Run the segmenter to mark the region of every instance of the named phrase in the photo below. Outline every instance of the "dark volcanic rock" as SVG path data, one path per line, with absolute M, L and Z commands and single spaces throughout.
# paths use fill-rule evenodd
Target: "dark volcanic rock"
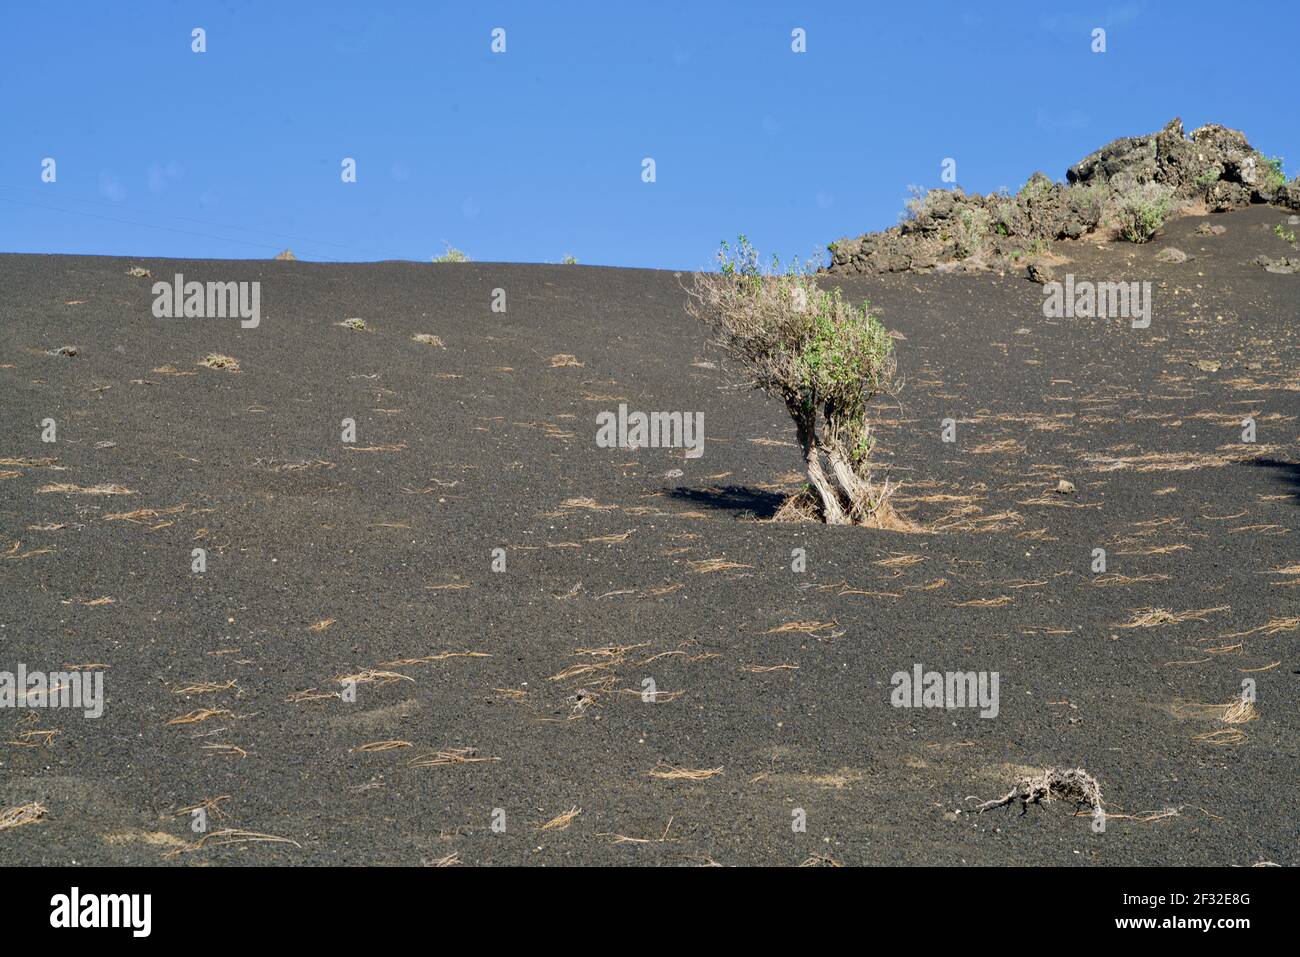
M 1289 209 L 1300 210 L 1300 177 L 1279 187 L 1276 191 L 1274 202 Z
M 1055 273 L 1050 267 L 1043 264 L 1035 263 L 1030 263 L 1026 268 L 1026 277 L 1032 281 L 1041 284 L 1045 284 L 1056 279 Z
M 908 202 L 909 219 L 890 229 L 830 243 L 831 262 L 825 271 L 835 274 L 870 274 L 955 268 L 958 261 L 963 269 L 1001 267 L 1041 250 L 1048 242 L 1085 237 L 1107 220 L 1126 192 L 1150 183 L 1166 188 L 1173 203 L 1203 201 L 1211 211 L 1226 211 L 1257 203 L 1272 203 L 1300 210 L 1300 180 L 1283 184 L 1241 132 L 1211 123 L 1185 135 L 1181 120 L 1176 118 L 1155 134 L 1116 139 L 1069 168 L 1065 185 L 1037 171 L 1018 193 L 969 194 L 959 189 L 929 191 Z
M 1300 258 L 1279 257 L 1275 259 L 1266 255 L 1260 255 L 1255 258 L 1254 263 L 1264 268 L 1267 272 L 1279 274 L 1292 274 L 1300 272 Z
M 1159 132 L 1146 136 L 1121 138 L 1103 147 L 1067 170 L 1068 182 L 1079 185 L 1109 185 L 1120 189 L 1151 181 L 1167 185 L 1181 198 L 1202 197 L 1210 186 L 1219 181 L 1241 186 L 1245 192 L 1244 205 L 1250 201 L 1249 191 L 1263 185 L 1260 157 L 1241 132 L 1216 125 L 1202 126 L 1186 137 L 1180 119 L 1175 118 Z

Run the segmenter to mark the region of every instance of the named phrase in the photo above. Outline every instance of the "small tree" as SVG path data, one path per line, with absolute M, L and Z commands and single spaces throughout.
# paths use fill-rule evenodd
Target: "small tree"
M 873 486 L 867 461 L 872 445 L 866 414 L 867 402 L 890 387 L 895 369 L 891 336 L 865 306 L 856 307 L 844 301 L 838 288 L 826 292 L 817 285 L 812 264 L 795 262 L 783 270 L 775 258 L 770 269 L 761 268 L 757 253 L 743 235 L 734 250 L 724 241 L 718 253 L 719 272 L 695 274 L 687 312 L 710 327 L 722 349 L 745 366 L 752 385 L 783 401 L 794 422 L 810 486 L 819 499 L 821 519 L 830 524 L 865 524 L 872 520 L 887 500 L 890 488 Z

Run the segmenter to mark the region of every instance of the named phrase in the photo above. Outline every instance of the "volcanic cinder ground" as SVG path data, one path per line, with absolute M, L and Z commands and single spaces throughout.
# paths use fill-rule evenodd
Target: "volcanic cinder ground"
M 1149 246 L 1084 242 L 1056 247 L 1076 278 L 1153 280 L 1152 327 L 1105 319 L 1044 319 L 1042 287 L 1017 276 L 935 274 L 837 282 L 852 298 L 868 298 L 896 339 L 902 386 L 877 404 L 877 474 L 898 483 L 895 506 L 924 531 L 902 532 L 769 522 L 778 502 L 801 483 L 792 426 L 779 404 L 729 383 L 704 332 L 683 313 L 685 275 L 569 266 L 219 262 L 1 255 L 0 670 L 102 669 L 106 703 L 98 720 L 62 709 L 0 709 L 0 811 L 39 803 L 38 821 L 0 830 L 0 864 L 935 864 L 1296 864 L 1300 659 L 1299 276 L 1267 274 L 1250 260 L 1289 251 L 1272 230 L 1287 214 L 1261 207 L 1216 217 L 1224 235 L 1196 235 L 1197 217 L 1176 220 Z M 151 284 L 179 272 L 193 281 L 262 281 L 262 325 L 245 330 L 233 319 L 154 319 Z M 705 454 L 596 447 L 596 414 L 622 404 L 632 410 L 703 412 Z M 1000 712 L 891 707 L 892 674 L 924 670 L 998 672 Z M 1029 772 L 1082 766 L 1100 782 L 1109 816 L 1102 834 L 1068 801 L 971 813 Z M 1223 720 L 1248 678 L 1255 683 L 1254 721 Z M 237 358 L 238 372 L 198 365 L 211 352 Z M 208 833 L 194 832 L 191 808 L 209 801 Z M 1194 257 L 1181 265 L 1155 261 L 1168 244 Z M 345 417 L 356 420 L 356 443 L 339 441 Z M 42 442 L 42 420 L 57 421 L 57 442 Z M 192 572 L 192 549 L 206 549 L 206 572 Z M 943 419 L 956 420 L 956 443 L 941 441 Z M 1256 443 L 1242 442 L 1244 418 L 1256 421 Z

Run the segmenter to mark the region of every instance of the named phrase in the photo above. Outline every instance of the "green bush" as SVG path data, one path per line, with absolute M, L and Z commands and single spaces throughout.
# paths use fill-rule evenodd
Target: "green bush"
M 831 524 L 866 523 L 884 506 L 889 490 L 871 484 L 867 461 L 872 446 L 866 408 L 871 399 L 890 387 L 895 369 L 892 337 L 866 307 L 845 302 L 839 289 L 824 290 L 817 284 L 814 265 L 797 261 L 783 269 L 777 258 L 765 269 L 756 250 L 742 235 L 734 249 L 724 241 L 718 253 L 719 272 L 696 274 L 687 311 L 712 329 L 720 346 L 745 367 L 751 385 L 783 401 L 796 426 L 810 483 L 821 497 L 821 518 Z M 821 463 L 824 455 L 831 467 L 829 476 Z
M 432 258 L 432 262 L 439 263 L 462 263 L 471 261 L 468 255 L 462 251 L 453 247 L 444 240 L 445 250 L 443 254 Z
M 955 256 L 959 259 L 966 259 L 980 251 L 983 246 L 989 230 L 990 214 L 983 209 L 968 206 L 961 208 L 956 218 L 956 223 L 953 239 Z
M 1264 177 L 1265 184 L 1272 189 L 1276 189 L 1285 185 L 1287 181 L 1284 173 L 1282 157 L 1265 158 L 1262 154 L 1257 154 L 1259 159 L 1259 166 Z
M 1147 243 L 1163 225 L 1172 205 L 1173 192 L 1169 187 L 1154 183 L 1145 183 L 1117 193 L 1115 213 L 1120 236 L 1127 241 L 1135 243 Z

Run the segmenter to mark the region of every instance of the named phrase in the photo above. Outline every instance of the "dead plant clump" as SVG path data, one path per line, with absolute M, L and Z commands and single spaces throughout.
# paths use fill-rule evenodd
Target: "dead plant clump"
M 197 364 L 208 369 L 238 373 L 240 369 L 239 361 L 233 357 L 215 353 L 211 353 L 197 363 Z
M 136 494 L 133 490 L 117 484 L 104 483 L 88 487 L 84 487 L 69 483 L 51 483 L 37 489 L 37 494 L 57 493 L 89 495 L 103 495 L 107 496 L 120 495 L 124 496 Z
M 1245 724 L 1258 719 L 1259 713 L 1254 703 L 1243 696 L 1223 704 L 1216 704 L 1193 702 L 1180 702 L 1174 705 L 1173 711 L 1176 717 L 1203 718 L 1215 720 L 1231 725 Z
M 693 769 L 674 766 L 661 761 L 657 766 L 646 773 L 652 777 L 664 780 L 678 780 L 699 781 L 706 780 L 722 774 L 724 769 L 722 766 L 705 769 Z
M 414 758 L 407 763 L 407 767 L 420 768 L 464 764 L 498 762 L 500 758 L 480 756 L 477 748 L 469 747 L 460 748 L 442 749 Z
M 143 508 L 127 512 L 106 514 L 102 517 L 106 521 L 126 521 L 136 523 L 140 523 L 144 521 L 151 521 L 164 516 L 184 512 L 187 508 L 186 503 L 175 506 L 161 509 L 149 508 Z
M 354 685 L 375 683 L 378 687 L 401 681 L 408 681 L 414 683 L 415 679 L 403 674 L 391 671 L 371 669 L 365 669 L 356 673 L 337 675 L 334 680 L 341 685 Z
M 1153 627 L 1166 624 L 1180 624 L 1189 621 L 1205 622 L 1205 615 L 1230 610 L 1229 606 L 1218 606 L 1213 608 L 1193 609 L 1178 614 L 1162 608 L 1137 609 L 1133 621 L 1115 625 L 1116 628 L 1125 629 Z
M 38 802 L 29 803 L 0 810 L 0 831 L 37 823 L 46 815 L 47 809 L 44 805 Z
M 582 813 L 582 809 L 574 805 L 570 810 L 559 815 L 541 824 L 536 825 L 537 829 L 542 831 L 561 830 L 567 829 L 578 815 Z
M 724 242 L 718 253 L 719 273 L 696 273 L 689 294 L 688 313 L 712 330 L 717 345 L 743 366 L 748 384 L 783 401 L 794 423 L 808 479 L 808 489 L 786 502 L 777 514 L 784 520 L 820 520 L 827 524 L 862 525 L 899 521 L 884 511 L 893 486 L 871 481 L 869 462 L 873 441 L 865 410 L 871 399 L 890 389 L 896 367 L 891 336 L 867 307 L 844 302 L 839 289 L 824 291 L 816 283 L 815 264 L 795 262 L 783 270 L 775 259 L 770 270 L 760 266 L 758 254 L 743 235 L 734 250 Z
M 233 717 L 233 712 L 227 709 L 218 709 L 200 708 L 168 721 L 166 725 L 181 725 L 192 724 L 208 720 L 215 717 Z
M 841 637 L 846 634 L 846 630 L 838 627 L 838 621 L 801 620 L 789 622 L 768 630 L 763 634 L 785 634 L 796 633 L 820 640 L 827 640 Z
M 241 692 L 235 680 L 231 679 L 224 682 L 210 682 L 202 681 L 190 683 L 171 689 L 172 693 L 184 695 L 215 693 L 226 691 L 232 691 Z
M 360 745 L 349 749 L 350 753 L 376 753 L 412 747 L 412 743 L 404 740 L 384 740 Z
M 753 566 L 746 564 L 734 562 L 721 558 L 714 558 L 705 560 L 689 561 L 692 573 L 699 574 L 705 574 L 718 572 L 752 568 Z
M 173 859 L 185 853 L 195 852 L 211 847 L 239 844 L 262 843 L 289 844 L 301 849 L 301 844 L 288 838 L 245 830 L 228 828 L 212 832 L 195 841 L 174 849 L 163 855 L 165 859 Z
M 821 499 L 809 485 L 787 496 L 769 520 L 776 523 L 809 523 L 826 524 L 825 510 Z M 864 527 L 904 533 L 923 533 L 929 530 L 906 517 L 894 508 L 890 494 L 881 495 L 875 502 L 872 511 L 855 524 Z
M 1054 799 L 1073 801 L 1077 807 L 1087 807 L 1095 814 L 1105 814 L 1100 785 L 1094 777 L 1082 768 L 1064 770 L 1049 767 L 1039 774 L 1023 777 L 1004 797 L 980 803 L 975 809 L 976 813 L 1006 806 L 1017 800 L 1021 803 L 1022 813 L 1026 813 L 1030 804 L 1050 803 Z

